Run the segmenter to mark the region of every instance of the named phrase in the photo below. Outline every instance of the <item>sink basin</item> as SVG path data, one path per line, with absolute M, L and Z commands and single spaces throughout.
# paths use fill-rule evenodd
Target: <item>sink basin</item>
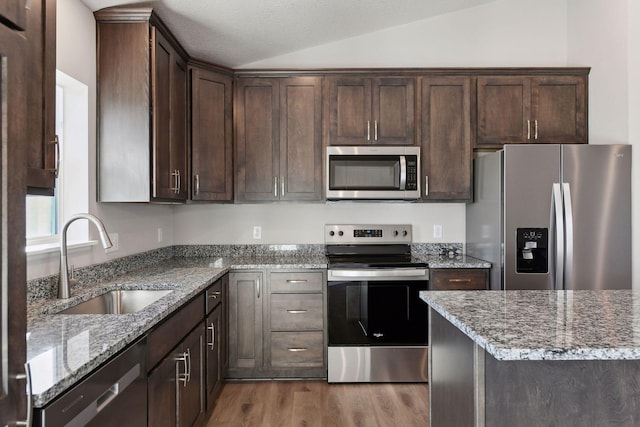
M 164 296 L 168 295 L 173 290 L 114 290 L 95 297 L 59 312 L 58 314 L 124 314 L 133 313 L 141 310 Z

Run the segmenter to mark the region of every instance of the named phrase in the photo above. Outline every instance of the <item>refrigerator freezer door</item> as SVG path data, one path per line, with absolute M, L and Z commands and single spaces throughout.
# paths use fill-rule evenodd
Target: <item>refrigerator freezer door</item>
M 553 183 L 560 183 L 560 145 L 504 145 L 504 171 L 503 175 L 504 201 L 504 250 L 503 285 L 504 289 L 553 289 L 555 265 L 556 254 L 553 245 L 549 244 L 549 271 L 544 273 L 517 273 L 516 268 L 518 253 L 517 230 L 525 228 L 550 228 Z M 552 238 L 550 233 L 549 238 L 551 243 Z
M 573 239 L 567 239 L 568 252 L 572 250 L 572 265 L 567 265 L 565 276 L 565 289 L 608 289 L 631 288 L 631 145 L 563 145 L 563 188 L 569 187 L 573 217 L 566 220 L 573 222 Z

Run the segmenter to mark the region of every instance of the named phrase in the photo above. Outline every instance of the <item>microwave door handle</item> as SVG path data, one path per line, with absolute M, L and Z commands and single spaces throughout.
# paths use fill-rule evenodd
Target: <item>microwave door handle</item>
M 404 155 L 399 157 L 400 163 L 400 190 L 405 190 L 406 188 L 406 180 L 407 176 L 406 165 L 406 158 Z

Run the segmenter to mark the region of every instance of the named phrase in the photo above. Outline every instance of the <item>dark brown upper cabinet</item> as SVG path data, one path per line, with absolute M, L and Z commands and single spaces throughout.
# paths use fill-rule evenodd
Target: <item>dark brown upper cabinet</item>
M 478 120 L 476 148 L 497 148 L 506 143 L 588 143 L 587 120 L 587 70 L 581 75 L 507 76 L 478 76 L 477 91 L 477 114 Z
M 94 12 L 97 21 L 98 95 L 98 200 L 102 202 L 181 202 L 186 200 L 189 177 L 187 170 L 187 55 L 170 31 L 149 7 L 113 7 Z
M 459 76 L 450 77 L 420 77 L 420 134 L 422 177 L 422 199 L 426 201 L 471 201 L 472 175 L 472 146 L 473 140 L 471 106 L 473 87 L 473 77 Z
M 30 80 L 37 78 L 26 66 L 28 56 L 33 48 L 26 40 L 23 33 L 0 23 L 0 57 L 2 61 L 2 72 L 0 72 L 0 99 L 2 99 L 0 119 L 0 143 L 2 147 L 0 154 L 1 169 L 0 184 L 4 190 L 0 194 L 0 219 L 3 224 L 0 243 L 0 262 L 3 278 L 0 282 L 0 339 L 3 343 L 2 368 L 0 372 L 0 382 L 3 386 L 0 395 L 0 425 L 12 425 L 19 420 L 24 422 L 31 418 L 26 414 L 30 407 L 27 403 L 25 370 L 27 321 L 25 233 L 25 158 L 28 142 L 28 129 L 32 123 L 25 100 L 25 94 L 28 90 Z
M 191 95 L 191 175 L 190 198 L 194 201 L 218 201 L 229 202 L 233 201 L 233 157 L 232 110 L 233 106 L 232 95 L 232 78 L 230 74 L 207 69 L 206 67 L 191 67 L 190 71 Z
M 30 76 L 27 83 L 26 95 L 29 118 L 31 124 L 28 128 L 27 155 L 27 190 L 28 194 L 45 195 L 53 195 L 57 176 L 60 156 L 60 148 L 58 138 L 55 133 L 56 61 L 56 0 L 32 0 L 26 16 L 27 24 L 27 41 L 29 45 L 26 58 Z M 2 5 L 0 10 L 5 9 L 8 5 Z
M 415 141 L 415 108 L 414 104 L 415 94 L 415 79 L 411 77 L 328 77 L 328 127 L 328 145 L 361 145 L 368 144 L 391 145 L 413 145 Z
M 238 78 L 236 97 L 237 106 L 236 129 L 236 201 L 242 202 L 255 201 L 319 201 L 322 197 L 322 168 L 321 102 L 322 86 L 320 77 L 305 76 L 286 78 Z
M 24 30 L 27 26 L 26 22 L 27 0 L 3 0 L 0 4 L 0 24 L 12 29 Z M 32 3 L 36 0 L 33 0 L 29 3 Z

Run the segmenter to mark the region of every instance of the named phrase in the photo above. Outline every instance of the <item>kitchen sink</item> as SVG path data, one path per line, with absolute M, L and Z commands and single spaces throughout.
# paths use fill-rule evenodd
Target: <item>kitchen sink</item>
M 56 314 L 123 314 L 134 313 L 143 309 L 154 302 L 172 292 L 172 290 L 115 290 L 107 292 L 59 312 Z

